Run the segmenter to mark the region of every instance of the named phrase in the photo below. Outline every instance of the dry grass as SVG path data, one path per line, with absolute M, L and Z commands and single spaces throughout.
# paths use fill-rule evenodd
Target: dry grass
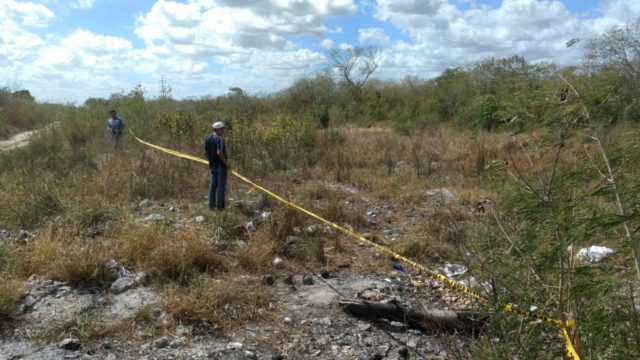
M 461 244 L 467 242 L 466 226 L 465 222 L 469 220 L 463 209 L 456 206 L 441 206 L 440 209 L 428 214 L 426 220 L 421 223 L 416 227 L 407 235 L 400 238 L 396 248 L 400 253 L 413 259 L 424 260 L 439 260 L 443 258 L 451 260 L 457 255 Z
M 116 243 L 116 258 L 132 267 L 138 271 L 144 270 L 153 278 L 159 280 L 172 280 L 184 283 L 203 273 L 213 274 L 225 271 L 227 259 L 216 253 L 214 247 L 201 238 L 200 234 L 196 230 L 188 228 L 178 232 L 159 225 L 148 226 L 138 225 L 130 225 L 122 233 Z
M 216 327 L 237 327 L 248 321 L 258 321 L 265 318 L 270 299 L 268 293 L 264 288 L 253 286 L 249 287 L 241 283 L 210 279 L 205 279 L 194 282 L 187 288 L 170 286 L 164 294 L 163 308 L 170 314 L 175 322 L 179 324 L 190 324 L 194 326 L 196 332 L 210 332 Z
M 66 338 L 74 338 L 78 339 L 84 348 L 88 350 L 97 343 L 107 338 L 120 338 L 124 339 L 131 335 L 131 321 L 127 320 L 110 324 L 106 324 L 102 322 L 99 315 L 95 313 L 90 313 L 86 314 L 82 314 L 75 318 L 66 321 L 43 330 L 35 334 L 35 338 L 47 343 L 57 343 Z
M 43 278 L 64 281 L 76 286 L 103 286 L 115 280 L 115 274 L 104 266 L 105 262 L 111 258 L 111 243 L 96 240 L 84 239 L 78 235 L 79 229 L 62 224 L 61 226 L 51 225 L 39 234 L 33 244 L 21 251 L 22 261 L 20 265 L 20 273 L 26 277 L 32 274 L 36 274 Z
M 24 283 L 12 279 L 8 279 L 3 276 L 0 279 L 0 326 L 4 320 L 11 318 L 16 305 L 17 305 L 25 289 Z

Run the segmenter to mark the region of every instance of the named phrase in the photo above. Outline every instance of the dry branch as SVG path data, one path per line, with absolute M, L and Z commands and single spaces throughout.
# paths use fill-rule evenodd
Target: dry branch
M 397 321 L 402 322 L 410 327 L 417 328 L 423 330 L 442 330 L 450 332 L 479 333 L 489 319 L 489 316 L 475 311 L 462 311 L 431 309 L 418 310 L 394 304 L 364 301 L 340 301 L 339 303 L 343 310 L 350 315 L 365 319 L 374 320 L 383 318 L 392 321 Z

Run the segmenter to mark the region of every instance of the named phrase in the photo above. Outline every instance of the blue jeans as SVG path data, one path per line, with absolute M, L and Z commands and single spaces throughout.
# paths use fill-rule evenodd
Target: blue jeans
M 211 180 L 209 190 L 208 198 L 209 204 L 209 208 L 216 208 L 222 210 L 225 206 L 225 196 L 227 177 L 227 169 L 224 167 L 210 167 L 211 175 Z

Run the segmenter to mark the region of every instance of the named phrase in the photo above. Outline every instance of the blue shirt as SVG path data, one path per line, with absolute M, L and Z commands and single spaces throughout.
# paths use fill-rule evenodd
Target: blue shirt
M 226 166 L 218 156 L 216 151 L 221 150 L 225 157 L 227 156 L 226 152 L 226 148 L 224 138 L 214 133 L 207 136 L 204 145 L 205 149 L 208 154 L 209 168 L 217 168 L 221 167 L 226 168 Z
M 109 118 L 108 121 L 108 128 L 113 132 L 121 132 L 123 128 L 124 130 L 125 125 L 123 119 L 117 116 L 114 118 Z

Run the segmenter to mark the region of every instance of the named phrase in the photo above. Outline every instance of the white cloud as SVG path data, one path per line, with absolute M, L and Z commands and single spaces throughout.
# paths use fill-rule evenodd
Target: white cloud
M 325 49 L 331 49 L 335 44 L 335 42 L 333 40 L 329 39 L 325 39 L 319 44 Z
M 399 69 L 403 69 L 405 74 L 428 76 L 436 75 L 446 68 L 465 65 L 489 56 L 501 56 L 522 55 L 530 61 L 553 61 L 561 65 L 578 63 L 583 57 L 581 48 L 577 46 L 567 49 L 565 45 L 571 38 L 588 38 L 614 25 L 620 25 L 622 18 L 640 17 L 640 2 L 617 0 L 609 1 L 604 8 L 603 17 L 593 20 L 569 11 L 562 2 L 555 0 L 504 0 L 498 7 L 474 6 L 465 9 L 458 7 L 446 0 L 378 0 L 374 15 L 379 19 L 392 24 L 409 38 L 410 42 L 396 40 L 383 54 L 379 72 L 389 76 L 397 74 Z M 374 36 L 367 33 L 367 37 Z
M 2 0 L 0 3 L 0 21 L 12 20 L 24 26 L 41 27 L 47 26 L 50 20 L 54 17 L 54 13 L 44 5 L 31 2 L 20 2 L 13 0 Z
M 43 39 L 37 35 L 26 31 L 20 27 L 17 23 L 10 19 L 3 19 L 0 23 L 0 33 L 3 34 L 0 38 L 0 60 L 5 60 L 14 61 L 23 59 L 32 54 L 34 50 L 44 43 Z
M 390 44 L 390 38 L 385 34 L 384 29 L 380 28 L 365 28 L 358 30 L 359 36 L 358 38 L 360 43 L 374 43 L 382 45 Z
M 86 9 L 92 8 L 96 0 L 74 0 L 70 5 L 71 8 Z

